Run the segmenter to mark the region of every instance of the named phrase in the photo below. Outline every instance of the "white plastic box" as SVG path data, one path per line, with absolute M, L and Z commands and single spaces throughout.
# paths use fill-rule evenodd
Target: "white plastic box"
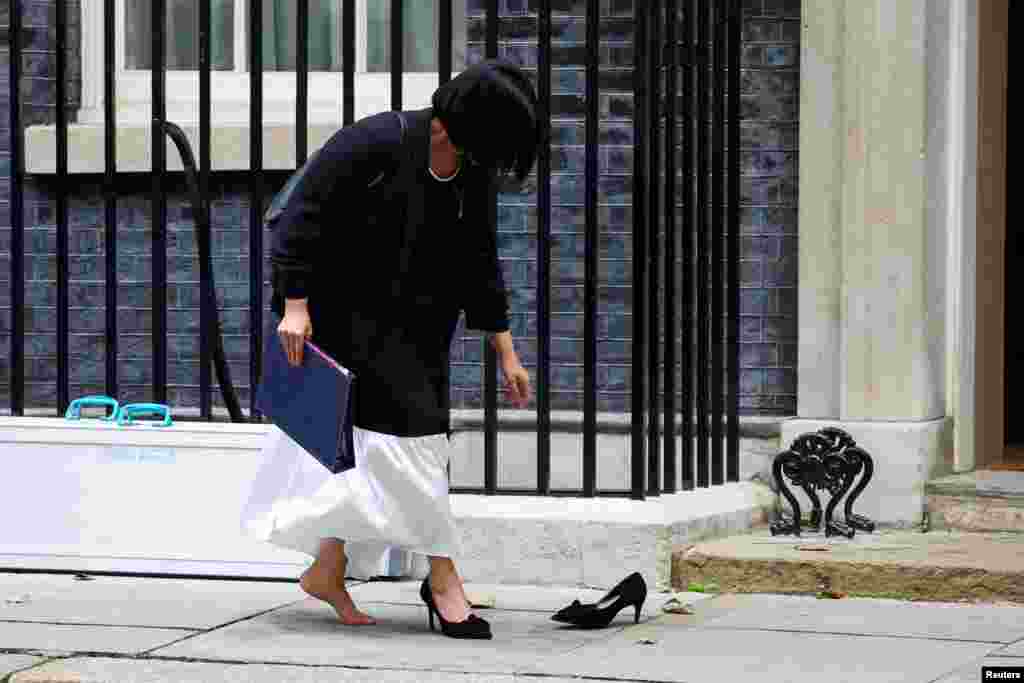
M 239 516 L 259 467 L 268 426 L 191 422 L 158 427 L 139 422 L 125 427 L 95 419 L 69 420 L 54 418 L 0 418 L 0 568 L 135 572 L 181 575 L 294 578 L 311 562 L 307 556 L 243 537 L 239 525 Z M 379 566 L 379 576 L 398 576 L 407 570 L 408 558 L 393 552 Z

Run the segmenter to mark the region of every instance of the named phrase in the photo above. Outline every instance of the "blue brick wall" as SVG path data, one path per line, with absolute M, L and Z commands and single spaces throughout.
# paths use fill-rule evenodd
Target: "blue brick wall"
M 743 122 L 742 369 L 742 411 L 748 414 L 791 414 L 795 412 L 796 319 L 796 203 L 799 0 L 746 0 L 744 27 Z M 633 3 L 629 0 L 603 0 L 601 21 L 600 250 L 598 372 L 599 410 L 629 410 L 631 330 L 631 236 Z M 584 3 L 578 0 L 558 0 L 554 1 L 552 200 L 552 400 L 554 409 L 579 409 L 582 404 L 583 321 Z M 126 178 L 119 188 L 118 225 L 119 367 L 123 400 L 148 400 L 152 371 L 150 340 L 150 208 L 147 180 Z M 104 367 L 104 242 L 102 193 L 97 183 L 76 179 L 71 195 L 71 371 L 73 396 L 102 390 Z M 27 397 L 30 406 L 52 406 L 55 394 L 55 209 L 52 182 L 40 177 L 26 182 Z M 218 175 L 212 195 L 215 269 L 227 354 L 244 405 L 248 405 L 249 321 L 248 187 L 237 175 Z M 198 404 L 198 268 L 191 214 L 181 187 L 172 187 L 169 198 L 168 249 L 168 399 L 179 408 Z M 513 333 L 525 365 L 536 367 L 537 234 L 536 179 L 522 186 L 501 192 L 498 219 L 500 256 L 511 291 Z M 26 1 L 25 116 L 29 124 L 53 121 L 52 9 L 55 0 Z M 501 0 L 500 54 L 530 69 L 536 67 L 536 1 Z M 452 350 L 452 392 L 454 407 L 481 406 L 482 341 L 461 327 Z M 7 360 L 10 329 L 9 270 L 9 183 L 0 182 L 0 358 Z M 9 154 L 7 52 L 0 59 L 0 173 L 7 175 Z M 470 0 L 467 31 L 469 60 L 483 58 L 483 2 Z M 6 408 L 8 367 L 0 363 L 0 410 Z M 267 191 L 273 191 L 284 178 L 270 174 Z M 7 9 L 0 10 L 0 28 L 8 25 Z
M 749 413 L 792 415 L 796 413 L 797 317 L 797 226 L 800 0 L 744 0 L 743 71 L 741 109 L 742 122 L 741 145 L 742 166 L 741 327 L 741 411 Z

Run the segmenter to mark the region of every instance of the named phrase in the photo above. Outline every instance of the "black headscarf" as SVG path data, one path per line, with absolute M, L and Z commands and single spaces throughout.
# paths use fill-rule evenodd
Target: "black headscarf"
M 538 146 L 546 141 L 546 122 L 538 120 L 536 93 L 529 79 L 518 66 L 503 61 L 491 60 L 471 66 L 436 91 L 432 100 L 433 114 L 441 121 L 453 143 L 467 151 L 475 161 L 500 174 L 513 172 L 520 182 L 529 174 L 536 160 Z

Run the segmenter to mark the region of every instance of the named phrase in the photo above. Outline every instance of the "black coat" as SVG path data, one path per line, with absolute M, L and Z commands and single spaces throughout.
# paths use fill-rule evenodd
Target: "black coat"
M 314 343 L 355 373 L 355 426 L 404 437 L 449 432 L 449 351 L 461 311 L 466 313 L 468 328 L 490 332 L 509 330 L 507 294 L 497 256 L 495 228 L 488 204 L 489 188 L 495 179 L 478 167 L 463 167 L 455 181 L 461 210 L 445 215 L 426 215 L 429 158 L 431 110 L 404 113 L 408 124 L 403 143 L 399 119 L 391 112 L 371 116 L 337 132 L 311 161 L 280 216 L 272 222 L 273 310 L 281 316 L 285 298 L 308 298 Z

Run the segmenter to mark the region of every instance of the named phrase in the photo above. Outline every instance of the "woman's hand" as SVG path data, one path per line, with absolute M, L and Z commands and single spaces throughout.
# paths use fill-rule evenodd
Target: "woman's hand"
M 285 304 L 285 314 L 277 329 L 281 343 L 292 366 L 301 366 L 305 341 L 312 337 L 312 326 L 306 299 L 288 299 Z
M 506 397 L 519 409 L 526 408 L 530 399 L 530 379 L 528 371 L 521 364 L 516 354 L 512 353 L 502 359 L 502 368 L 505 380 Z

